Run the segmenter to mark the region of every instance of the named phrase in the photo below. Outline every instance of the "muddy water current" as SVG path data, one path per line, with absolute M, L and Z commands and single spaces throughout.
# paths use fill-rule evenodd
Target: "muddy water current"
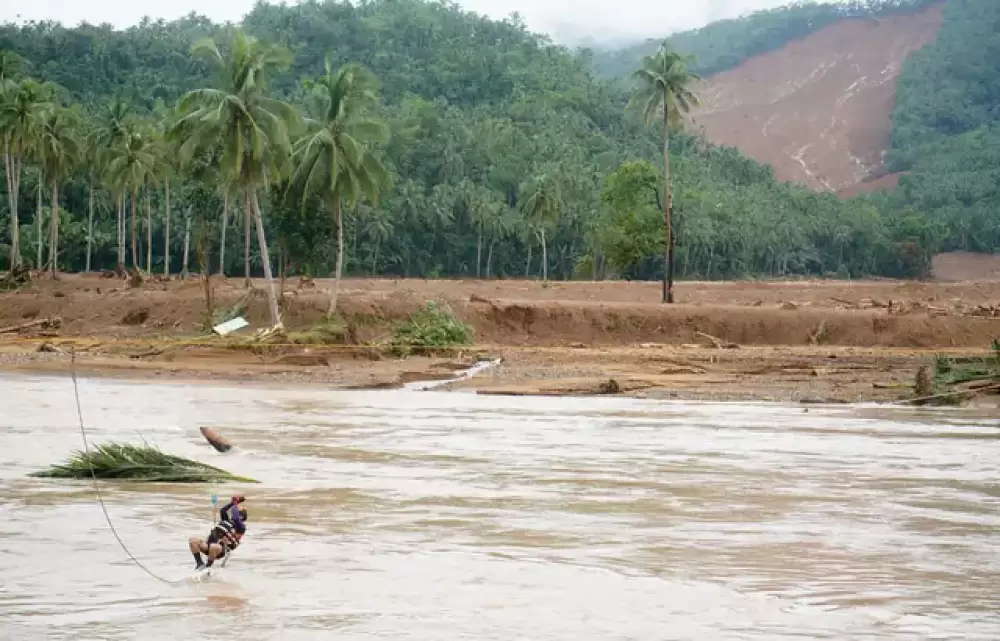
M 101 482 L 111 519 L 134 556 L 168 583 L 152 578 L 128 558 L 112 534 L 88 482 L 42 480 L 25 476 L 82 447 L 69 378 L 0 377 L 0 639 L 284 640 L 317 639 L 486 640 L 490 641 L 872 639 L 997 640 L 1000 633 L 1000 421 L 983 411 L 653 402 L 613 398 L 505 398 L 432 391 L 361 392 L 81 380 L 82 411 L 92 442 L 145 440 L 171 453 L 198 459 L 259 480 L 259 485 L 159 485 Z M 196 583 L 187 538 L 206 535 L 212 523 L 211 494 L 247 493 L 248 534 L 225 568 Z M 237 446 L 227 454 L 215 453 L 198 434 L 201 425 L 213 426 Z

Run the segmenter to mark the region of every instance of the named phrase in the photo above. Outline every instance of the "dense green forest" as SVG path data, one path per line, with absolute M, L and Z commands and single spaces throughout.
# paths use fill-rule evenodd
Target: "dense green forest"
M 435 276 L 657 278 L 662 272 L 662 132 L 626 114 L 627 94 L 618 81 L 596 79 L 589 54 L 555 46 L 514 20 L 494 21 L 462 11 L 454 4 L 404 0 L 373 0 L 353 5 L 329 1 L 283 6 L 260 3 L 242 20 L 241 30 L 265 46 L 259 55 L 228 28 L 196 16 L 173 22 L 147 22 L 125 30 L 90 25 L 68 28 L 50 22 L 0 26 L 0 138 L 5 144 L 5 195 L 0 204 L 0 259 L 9 264 L 15 235 L 26 262 L 69 270 L 112 268 L 118 263 L 174 273 L 207 259 L 213 271 L 262 273 L 261 237 L 277 272 L 328 275 L 336 270 L 338 214 L 342 214 L 346 273 Z M 798 274 L 920 276 L 947 232 L 918 211 L 863 198 L 849 203 L 775 180 L 772 169 L 678 130 L 670 138 L 678 276 L 714 278 Z M 261 149 L 238 142 L 242 102 L 259 109 L 268 127 Z M 219 44 L 221 65 L 191 49 L 206 36 Z M 261 72 L 250 84 L 238 69 L 243 58 Z M 337 148 L 339 136 L 354 131 L 350 144 Z M 530 206 L 544 190 L 549 206 Z M 249 166 L 233 160 L 259 151 Z M 239 101 L 223 101 L 221 92 L 239 96 Z
M 944 248 L 991 252 L 1000 248 L 1000 3 L 990 0 L 949 0 L 944 10 L 944 23 L 935 42 L 916 53 L 906 62 L 897 88 L 897 100 L 893 115 L 892 149 L 887 156 L 887 171 L 904 172 L 897 189 L 881 198 L 882 206 L 894 207 L 907 206 L 924 212 L 948 226 L 949 232 Z
M 779 49 L 791 41 L 804 37 L 840 20 L 847 18 L 868 18 L 915 11 L 929 5 L 938 4 L 943 0 L 851 0 L 846 2 L 795 2 L 779 8 L 756 11 L 743 17 L 717 21 L 699 29 L 685 31 L 670 35 L 666 39 L 673 48 L 694 56 L 696 61 L 692 69 L 705 77 L 737 66 L 750 57 Z M 640 62 L 643 56 L 651 55 L 659 46 L 663 39 L 650 39 L 624 48 L 594 51 L 594 64 L 600 75 L 608 77 L 623 77 L 629 75 Z

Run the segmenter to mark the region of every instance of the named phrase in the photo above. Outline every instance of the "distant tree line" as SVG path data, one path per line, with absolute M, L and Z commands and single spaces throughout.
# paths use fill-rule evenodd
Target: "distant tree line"
M 174 22 L 148 21 L 124 31 L 90 24 L 70 29 L 51 23 L 0 26 L 0 127 L 5 179 L 0 207 L 0 259 L 64 270 L 110 269 L 118 265 L 174 274 L 194 266 L 228 274 L 377 274 L 407 276 L 658 278 L 663 274 L 668 184 L 677 278 L 723 278 L 809 274 L 922 276 L 948 231 L 917 210 L 880 205 L 874 198 L 847 202 L 775 180 L 773 172 L 730 148 L 714 146 L 677 128 L 645 125 L 678 95 L 671 90 L 652 111 L 627 109 L 630 93 L 618 81 L 595 79 L 586 53 L 569 51 L 528 32 L 518 20 L 491 21 L 450 5 L 416 0 L 378 0 L 357 5 L 328 1 L 286 6 L 258 4 L 235 30 L 194 15 Z M 675 56 L 669 47 L 635 66 L 642 70 L 659 55 Z M 664 148 L 669 148 L 669 184 L 664 182 Z

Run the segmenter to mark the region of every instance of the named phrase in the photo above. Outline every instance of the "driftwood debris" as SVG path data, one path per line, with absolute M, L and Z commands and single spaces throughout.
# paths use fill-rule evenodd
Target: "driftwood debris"
M 24 266 L 14 268 L 6 274 L 0 276 L 0 290 L 8 290 L 19 289 L 30 284 L 33 277 L 31 270 Z
M 597 388 L 597 394 L 618 394 L 622 392 L 622 388 L 616 379 L 612 378 L 600 383 Z
M 968 397 L 966 400 L 984 392 L 995 391 L 1000 391 L 1000 383 L 974 389 L 968 389 L 960 390 L 901 400 L 905 403 L 921 405 L 929 401 L 948 398 L 961 397 Z
M 304 353 L 298 353 L 286 354 L 277 358 L 276 363 L 283 364 L 307 367 L 325 367 L 329 365 L 329 355 L 321 353 Z
M 16 325 L 0 328 L 0 334 L 15 333 L 34 328 L 40 328 L 44 329 L 57 328 L 61 326 L 61 319 L 58 317 L 51 317 L 27 322 Z
M 162 355 L 162 354 L 166 353 L 164 349 L 156 348 L 152 348 L 144 351 L 129 355 L 129 358 L 134 359 L 138 359 Z
M 873 382 L 871 386 L 875 389 L 902 389 L 912 387 L 908 384 L 904 383 L 889 383 Z
M 919 368 L 915 378 L 914 391 L 917 398 L 925 398 L 929 399 L 933 394 L 933 383 L 928 366 L 924 365 Z
M 210 428 L 202 426 L 199 431 L 210 445 L 219 452 L 223 453 L 229 451 L 233 446 L 224 438 L 215 431 Z
M 716 349 L 738 349 L 739 345 L 733 342 L 724 340 L 706 333 L 698 331 L 696 331 L 695 334 L 712 342 Z

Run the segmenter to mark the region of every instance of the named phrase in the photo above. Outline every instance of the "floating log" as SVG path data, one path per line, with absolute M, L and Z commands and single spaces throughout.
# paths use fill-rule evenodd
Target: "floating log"
M 210 428 L 202 426 L 200 429 L 201 433 L 211 446 L 219 452 L 227 452 L 233 447 L 226 439 Z

